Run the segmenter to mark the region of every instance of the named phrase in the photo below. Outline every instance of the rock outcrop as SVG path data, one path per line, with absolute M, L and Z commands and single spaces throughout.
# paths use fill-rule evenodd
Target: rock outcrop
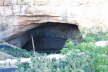
M 108 40 L 103 40 L 105 41 L 99 41 L 94 44 L 97 46 L 104 47 L 108 46 Z
M 108 1 L 106 0 L 0 0 L 0 42 L 13 40 L 14 39 L 18 36 L 23 35 L 24 32 L 29 30 L 30 29 L 38 27 L 41 23 L 50 22 L 55 22 L 71 24 L 76 24 L 81 32 L 99 32 L 97 31 L 107 32 L 108 30 L 108 25 L 107 27 L 108 19 L 108 15 L 107 17 L 108 9 L 107 11 Z

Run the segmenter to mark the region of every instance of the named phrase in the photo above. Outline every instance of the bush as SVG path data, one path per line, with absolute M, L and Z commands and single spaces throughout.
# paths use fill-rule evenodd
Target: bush
M 72 44 L 72 41 L 67 42 L 65 46 L 67 48 L 64 48 L 61 52 L 62 54 L 66 54 L 66 55 L 76 50 L 78 50 L 82 52 L 87 54 L 90 58 L 90 60 L 89 60 L 93 68 L 94 70 L 95 68 L 95 72 L 108 72 L 108 55 L 107 57 L 108 51 L 108 46 L 104 47 L 99 47 L 95 46 L 95 42 L 99 40 L 97 37 L 97 39 L 95 38 L 96 36 L 92 34 L 91 36 L 89 33 L 89 36 L 83 39 L 83 42 L 77 45 L 76 46 L 73 42 Z M 108 34 L 105 34 L 102 36 L 102 34 L 100 39 L 103 39 L 101 38 L 104 37 L 106 38 L 103 38 L 104 40 L 107 39 L 106 35 Z M 91 72 L 93 72 L 92 70 Z
M 5 44 L 1 44 L 3 45 L 0 45 L 0 51 L 4 52 L 11 55 L 15 57 L 30 57 L 33 53 L 30 51 L 28 51 L 24 49 L 18 48 L 14 48 L 13 46 Z
M 82 52 L 75 50 L 77 51 L 74 51 L 70 53 L 63 59 L 49 59 L 45 57 L 47 56 L 38 56 L 32 57 L 32 64 L 31 62 L 30 66 L 22 65 L 20 65 L 19 70 L 16 72 L 91 72 L 92 69 L 92 71 L 93 72 L 94 72 L 93 69 L 94 70 L 91 66 L 92 63 L 90 63 L 90 57 L 86 54 L 80 53 Z

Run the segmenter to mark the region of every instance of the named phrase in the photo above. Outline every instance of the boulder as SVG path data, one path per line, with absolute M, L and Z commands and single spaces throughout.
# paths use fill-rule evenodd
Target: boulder
M 105 41 L 99 41 L 94 44 L 97 46 L 104 47 L 108 46 L 108 41 L 107 40 Z
M 66 58 L 66 56 L 61 54 L 51 54 L 47 56 L 47 58 L 52 59 L 62 59 Z

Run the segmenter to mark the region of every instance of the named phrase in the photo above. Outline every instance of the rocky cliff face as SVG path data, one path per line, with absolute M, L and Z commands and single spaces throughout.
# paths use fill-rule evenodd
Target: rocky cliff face
M 95 32 L 102 31 L 104 32 L 108 30 L 108 25 L 107 27 L 108 20 L 106 19 L 108 19 L 107 15 L 108 11 L 107 12 L 108 1 L 106 0 L 0 0 L 0 42 L 1 42 L 5 41 L 10 40 L 21 34 L 29 29 L 31 29 L 37 27 L 42 23 L 49 22 L 56 22 L 65 23 L 74 24 L 78 25 L 80 31 L 83 32 Z

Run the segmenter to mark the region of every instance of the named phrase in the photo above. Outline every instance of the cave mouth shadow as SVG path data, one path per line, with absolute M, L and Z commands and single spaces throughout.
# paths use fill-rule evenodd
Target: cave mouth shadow
M 67 40 L 71 39 L 72 40 L 76 40 L 76 37 L 80 32 L 77 25 L 65 23 L 53 22 L 48 22 L 44 23 L 40 23 L 42 24 L 38 27 L 28 30 L 26 33 L 29 35 L 28 40 L 22 47 L 24 49 L 29 50 L 33 50 L 33 42 L 35 47 L 36 52 L 43 53 L 59 53 L 61 49 L 65 47 L 64 46 Z M 32 43 L 31 34 L 33 37 L 33 41 Z

